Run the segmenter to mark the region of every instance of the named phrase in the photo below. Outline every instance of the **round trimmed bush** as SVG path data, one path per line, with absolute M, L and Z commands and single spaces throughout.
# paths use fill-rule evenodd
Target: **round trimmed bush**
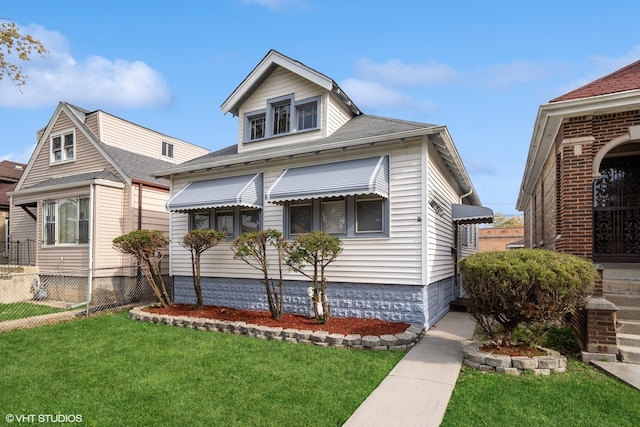
M 520 325 L 537 324 L 547 326 L 560 324 L 565 315 L 576 310 L 593 288 L 597 275 L 597 271 L 591 262 L 570 254 L 540 249 L 520 249 L 507 251 L 492 251 L 473 254 L 461 260 L 459 264 L 462 277 L 462 285 L 470 301 L 469 312 L 492 341 L 502 345 L 510 345 L 513 331 Z

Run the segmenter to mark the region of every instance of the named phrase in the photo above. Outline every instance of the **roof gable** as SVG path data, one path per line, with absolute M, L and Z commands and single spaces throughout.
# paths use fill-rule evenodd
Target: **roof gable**
M 335 95 L 355 114 L 360 114 L 360 110 L 357 107 L 339 87 L 334 81 L 325 75 L 307 66 L 272 49 L 267 54 L 222 104 L 221 109 L 224 114 L 231 112 L 234 116 L 238 115 L 241 106 L 270 75 L 279 67 L 281 67 L 331 92 Z
M 572 100 L 592 97 L 640 89 L 640 60 L 618 70 L 559 97 L 553 99 L 549 102 L 555 102 Z

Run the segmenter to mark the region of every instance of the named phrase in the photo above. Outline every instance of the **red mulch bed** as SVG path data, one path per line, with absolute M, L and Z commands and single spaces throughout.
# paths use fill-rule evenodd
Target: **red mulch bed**
M 541 356 L 546 356 L 547 353 L 539 349 L 527 346 L 521 345 L 499 346 L 496 344 L 486 344 L 479 347 L 480 351 L 496 354 L 512 356 L 524 356 L 528 357 Z
M 254 324 L 262 326 L 289 328 L 301 330 L 324 331 L 331 333 L 347 334 L 374 335 L 396 334 L 404 332 L 410 326 L 406 323 L 385 321 L 374 319 L 332 317 L 327 324 L 317 324 L 314 318 L 284 313 L 280 321 L 271 318 L 270 312 L 264 311 L 258 311 L 212 306 L 206 306 L 202 309 L 197 310 L 186 304 L 175 304 L 169 308 L 156 307 L 144 309 L 152 313 L 180 316 L 185 316 L 234 321 L 243 321 L 249 324 Z

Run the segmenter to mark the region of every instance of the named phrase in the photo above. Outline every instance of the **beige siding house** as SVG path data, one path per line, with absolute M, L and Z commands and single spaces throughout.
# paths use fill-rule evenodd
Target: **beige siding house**
M 456 241 L 457 221 L 466 220 L 470 225 L 488 220 L 493 214 L 481 204 L 446 127 L 367 115 L 363 113 L 333 80 L 299 62 L 271 50 L 221 105 L 222 112 L 238 117 L 238 140 L 222 150 L 155 172 L 155 177 L 171 179 L 171 197 L 166 207 L 171 213 L 171 272 L 173 276 L 176 302 L 190 303 L 194 301 L 189 252 L 176 243 L 191 228 L 213 228 L 227 231 L 229 239 L 204 253 L 202 263 L 202 286 L 206 304 L 266 310 L 266 297 L 257 272 L 233 257 L 230 239 L 244 231 L 271 228 L 282 231 L 289 239 L 307 231 L 322 230 L 341 238 L 344 250 L 330 267 L 328 295 L 334 316 L 375 318 L 431 325 L 447 312 L 449 301 L 455 298 L 455 262 L 462 253 Z M 309 313 L 308 282 L 299 274 L 285 272 L 285 312 Z M 485 215 L 481 218 L 454 217 L 452 206 L 463 205 L 475 208 Z
M 149 172 L 207 154 L 208 150 L 145 128 L 101 111 L 88 111 L 61 101 L 47 126 L 38 132 L 38 142 L 20 180 L 11 194 L 11 241 L 32 242 L 35 253 L 35 263 L 42 272 L 49 272 L 118 266 L 132 263 L 112 248 L 112 240 L 117 236 L 139 228 L 150 228 L 168 231 L 169 216 L 164 206 L 169 197 L 169 180 L 151 176 Z

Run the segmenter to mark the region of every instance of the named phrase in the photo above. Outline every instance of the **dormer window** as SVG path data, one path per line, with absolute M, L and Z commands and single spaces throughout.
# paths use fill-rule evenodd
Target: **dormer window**
M 245 124 L 244 141 L 249 142 L 274 137 L 287 135 L 297 132 L 319 129 L 320 96 L 297 101 L 295 101 L 293 95 L 288 95 L 281 97 L 267 100 L 267 109 L 250 112 L 245 115 Z
M 52 135 L 50 139 L 51 151 L 51 163 L 61 163 L 74 160 L 75 158 L 75 142 L 74 131 L 72 130 L 55 135 Z
M 170 159 L 174 159 L 174 148 L 173 144 L 163 141 L 162 144 L 162 157 Z

